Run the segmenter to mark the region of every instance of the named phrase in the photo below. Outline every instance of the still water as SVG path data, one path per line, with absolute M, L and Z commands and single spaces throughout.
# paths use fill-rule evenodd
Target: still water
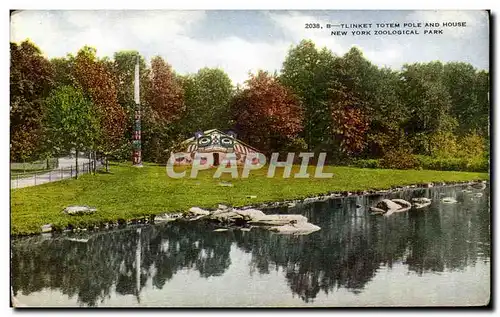
M 463 186 L 411 190 L 384 195 L 350 197 L 265 211 L 269 213 L 300 213 L 323 229 L 306 236 L 279 235 L 264 230 L 213 232 L 213 228 L 197 223 L 148 226 L 83 235 L 71 234 L 48 239 L 42 237 L 17 239 L 12 242 L 12 289 L 19 302 L 28 306 L 210 306 L 300 306 L 343 307 L 350 306 L 483 305 L 488 303 L 490 296 L 490 230 L 489 187 L 482 191 L 462 192 Z M 401 198 L 409 200 L 413 197 L 430 197 L 433 201 L 430 207 L 385 217 L 368 215 L 368 207 L 385 198 Z M 443 204 L 440 199 L 447 196 L 456 197 L 458 204 Z M 475 197 L 474 193 L 483 193 L 482 197 Z

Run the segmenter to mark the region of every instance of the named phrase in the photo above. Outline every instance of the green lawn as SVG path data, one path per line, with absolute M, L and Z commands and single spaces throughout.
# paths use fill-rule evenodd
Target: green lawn
M 333 172 L 335 177 L 328 179 L 296 179 L 292 177 L 300 166 L 294 166 L 291 178 L 285 179 L 281 177 L 266 178 L 267 167 L 251 172 L 250 177 L 246 179 L 232 179 L 228 173 L 220 179 L 211 178 L 215 170 L 201 171 L 196 179 L 189 178 L 175 179 L 167 177 L 165 167 L 147 164 L 142 168 L 135 168 L 125 164 L 112 164 L 110 168 L 111 174 L 83 175 L 77 180 L 72 179 L 26 188 L 11 190 L 11 234 L 26 234 L 39 232 L 41 225 L 51 223 L 57 228 L 63 228 L 69 224 L 78 225 L 89 225 L 112 220 L 137 218 L 148 215 L 186 210 L 191 206 L 214 207 L 220 203 L 237 206 L 273 201 L 301 198 L 336 191 L 355 191 L 371 189 L 386 189 L 394 186 L 416 184 L 430 182 L 445 182 L 489 179 L 488 173 L 480 173 L 416 170 L 365 169 L 346 167 L 325 167 L 325 172 Z M 86 205 L 97 207 L 98 211 L 94 215 L 76 216 L 69 216 L 62 213 L 62 209 L 70 205 Z M 232 182 L 233 187 L 217 186 L 222 180 Z M 283 169 L 278 167 L 276 175 L 281 175 Z M 309 167 L 309 173 L 314 174 L 314 167 Z M 251 194 L 258 198 L 247 198 Z

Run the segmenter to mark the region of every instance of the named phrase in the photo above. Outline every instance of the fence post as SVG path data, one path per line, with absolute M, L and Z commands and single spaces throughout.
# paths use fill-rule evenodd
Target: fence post
M 49 172 L 49 182 L 51 182 L 51 169 Z
M 35 171 L 34 178 L 34 183 L 36 187 L 36 177 L 37 173 Z
M 60 178 L 62 181 L 63 177 L 63 169 L 64 168 L 60 167 Z
M 70 167 L 70 178 L 74 177 L 73 176 L 72 164 Z

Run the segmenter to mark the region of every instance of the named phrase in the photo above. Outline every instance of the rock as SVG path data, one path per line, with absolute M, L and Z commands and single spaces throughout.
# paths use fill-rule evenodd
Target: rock
M 229 207 L 225 205 L 219 204 L 218 206 L 218 210 L 226 210 L 230 209 Z
M 411 207 L 411 203 L 405 200 L 401 199 L 393 199 L 391 200 L 401 206 L 396 210 L 396 212 L 403 212 L 409 210 Z
M 207 215 L 197 215 L 199 216 L 194 216 L 194 217 L 187 219 L 190 221 L 195 221 L 200 219 L 206 216 Z
M 210 215 L 210 212 L 207 210 L 202 209 L 198 207 L 191 207 L 188 212 L 190 215 L 197 216 L 203 216 Z
M 424 197 L 415 197 L 417 198 L 412 198 L 412 202 L 423 204 L 426 203 L 431 203 L 431 199 Z
M 175 213 L 177 214 L 167 213 L 163 213 L 165 214 L 156 215 L 154 218 L 154 223 L 158 223 L 175 221 L 179 219 L 181 216 L 181 214 Z
M 296 206 L 296 203 L 292 202 L 291 202 L 286 205 L 290 208 L 292 208 Z
M 319 198 L 317 197 L 309 197 L 303 200 L 304 205 L 305 204 L 314 202 L 319 200 Z
M 389 215 L 395 212 L 403 212 L 408 210 L 411 208 L 411 204 L 408 202 L 402 199 L 394 199 L 392 200 L 386 199 L 383 200 L 378 202 L 376 206 L 372 207 L 370 207 L 370 211 L 379 214 Z
M 229 230 L 226 228 L 221 228 L 213 230 L 213 232 L 224 232 Z
M 442 202 L 448 204 L 452 204 L 457 203 L 457 200 L 455 198 L 451 197 L 445 197 L 441 199 Z
M 257 220 L 255 221 L 250 221 L 249 223 L 257 225 L 280 226 L 286 225 L 289 224 L 306 223 L 307 222 L 307 218 L 301 215 L 295 214 L 281 214 L 279 215 L 265 215 Z
M 276 226 L 268 228 L 268 230 L 282 234 L 283 234 L 306 235 L 319 230 L 321 229 L 320 227 L 315 225 L 308 222 L 300 222 L 302 223 L 288 224 L 280 226 Z
M 265 216 L 266 216 L 261 210 L 253 209 L 246 209 L 244 210 L 234 210 L 236 213 L 242 216 L 244 220 L 249 221 L 256 221 Z
M 97 209 L 92 207 L 86 206 L 68 206 L 62 211 L 66 214 L 71 215 L 76 215 L 91 214 L 97 211 Z
M 46 225 L 42 225 L 41 228 L 42 233 L 51 232 L 52 230 L 52 224 L 44 224 Z
M 65 240 L 76 242 L 86 243 L 90 240 L 89 239 L 85 239 L 81 238 L 83 239 L 73 238 L 68 238 Z
M 431 203 L 431 199 L 424 197 L 419 197 L 417 198 L 412 198 L 413 206 L 416 209 L 420 209 L 429 206 Z
M 470 185 L 473 189 L 480 190 L 484 190 L 486 188 L 486 184 L 484 183 L 477 183 Z
M 243 216 L 233 210 L 227 210 L 229 211 L 225 211 L 215 212 L 209 216 L 209 219 L 216 220 L 220 222 L 233 222 L 238 219 L 243 219 Z
M 479 198 L 483 196 L 483 193 L 478 193 L 474 194 L 474 197 Z
M 425 189 L 426 188 L 430 188 L 434 187 L 434 184 L 432 183 L 428 183 L 424 184 Z

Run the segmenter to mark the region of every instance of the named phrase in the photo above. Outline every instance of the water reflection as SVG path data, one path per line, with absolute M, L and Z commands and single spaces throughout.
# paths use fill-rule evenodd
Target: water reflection
M 334 289 L 344 288 L 361 296 L 364 288 L 382 266 L 391 268 L 395 263 L 405 265 L 409 271 L 422 275 L 429 273 L 462 270 L 478 261 L 489 261 L 490 252 L 489 199 L 488 188 L 483 193 L 483 197 L 474 197 L 472 193 L 464 193 L 461 186 L 401 192 L 385 196 L 360 196 L 315 203 L 277 211 L 303 214 L 323 229 L 307 236 L 284 236 L 261 230 L 213 232 L 204 225 L 195 223 L 152 226 L 90 235 L 86 237 L 68 236 L 45 240 L 38 238 L 13 240 L 12 259 L 13 292 L 26 295 L 46 289 L 56 289 L 72 298 L 76 297 L 80 305 L 97 306 L 110 298 L 111 294 L 134 295 L 139 303 L 145 288 L 163 289 L 178 272 L 187 270 L 201 278 L 218 277 L 224 274 L 232 264 L 230 253 L 232 245 L 243 251 L 250 257 L 249 275 L 265 275 L 274 270 L 281 270 L 292 294 L 299 296 L 305 302 L 312 302 L 320 292 L 331 294 Z M 434 199 L 430 209 L 397 214 L 387 217 L 368 215 L 367 208 L 385 197 L 408 199 L 425 196 Z M 448 205 L 438 202 L 445 195 L 458 199 L 458 204 Z M 243 287 L 233 292 L 245 292 Z

